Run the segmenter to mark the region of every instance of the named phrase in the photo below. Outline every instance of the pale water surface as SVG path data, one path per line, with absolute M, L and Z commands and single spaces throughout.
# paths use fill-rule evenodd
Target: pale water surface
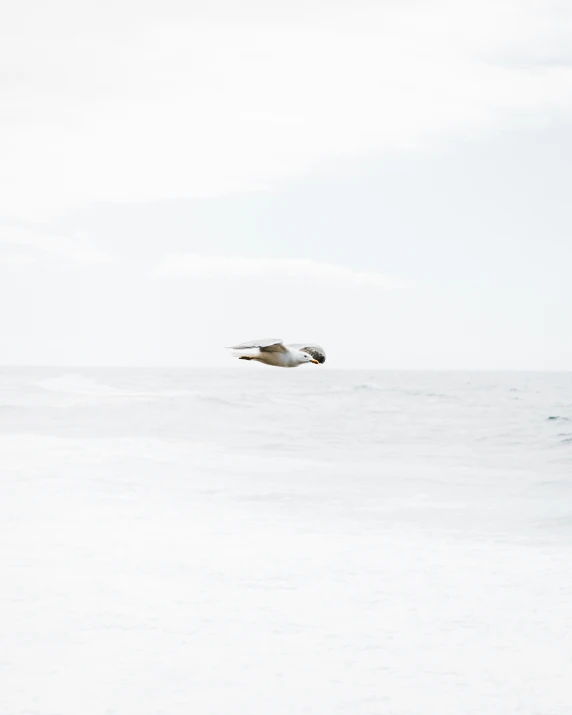
M 288 371 L 247 364 L 241 370 L 0 369 L 0 714 L 5 715 L 561 715 L 572 712 L 572 374 L 341 372 L 311 365 Z

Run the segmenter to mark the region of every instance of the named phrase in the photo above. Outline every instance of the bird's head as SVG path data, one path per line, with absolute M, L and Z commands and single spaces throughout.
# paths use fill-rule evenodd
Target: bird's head
M 305 352 L 301 352 L 303 358 L 303 362 L 305 363 L 310 362 L 315 364 L 319 364 L 319 361 L 314 358 L 309 354 Z

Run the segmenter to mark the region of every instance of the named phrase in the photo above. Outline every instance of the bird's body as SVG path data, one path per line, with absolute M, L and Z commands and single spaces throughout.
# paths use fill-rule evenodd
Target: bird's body
M 234 355 L 240 359 L 257 361 L 268 365 L 280 367 L 293 367 L 310 362 L 316 364 L 324 363 L 326 358 L 325 352 L 320 346 L 311 344 L 285 344 L 279 339 L 263 339 L 246 342 L 229 348 L 234 351 Z

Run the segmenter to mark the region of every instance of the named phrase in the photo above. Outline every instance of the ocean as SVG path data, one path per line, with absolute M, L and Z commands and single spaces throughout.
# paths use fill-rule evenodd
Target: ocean
M 566 715 L 572 708 L 572 374 L 342 371 L 311 365 L 285 371 L 249 363 L 228 369 L 0 369 L 0 637 L 0 715 Z

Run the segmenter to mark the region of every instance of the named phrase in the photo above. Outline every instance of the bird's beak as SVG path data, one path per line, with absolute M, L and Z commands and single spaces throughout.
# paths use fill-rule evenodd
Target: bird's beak
M 315 364 L 319 364 L 319 361 L 314 359 L 312 359 L 311 362 Z

